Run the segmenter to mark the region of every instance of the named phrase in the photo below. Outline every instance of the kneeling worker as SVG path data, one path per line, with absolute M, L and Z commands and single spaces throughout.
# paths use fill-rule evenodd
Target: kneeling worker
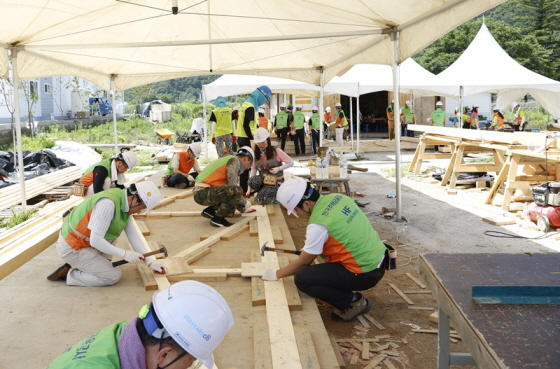
M 213 353 L 233 326 L 234 322 L 231 310 L 224 298 L 214 289 L 202 283 L 194 281 L 180 281 L 154 294 L 150 305 L 142 306 L 138 316 L 128 322 L 123 321 L 104 328 L 95 334 L 77 343 L 58 356 L 47 368 L 124 368 L 190 368 L 197 358 L 206 368 L 212 368 L 214 364 Z
M 350 197 L 338 194 L 321 195 L 303 179 L 290 179 L 279 187 L 277 199 L 287 210 L 288 215 L 293 213 L 309 215 L 305 244 L 299 257 L 286 266 L 278 270 L 266 269 L 262 279 L 273 280 L 295 275 L 294 281 L 299 290 L 315 298 L 321 299 L 337 308 L 332 314 L 333 320 L 350 322 L 371 309 L 372 305 L 359 291 L 370 289 L 380 281 L 386 271 L 383 264 L 386 248 L 378 234 L 372 227 L 367 217 Z M 326 257 L 326 263 L 311 265 L 318 255 Z
M 231 155 L 218 159 L 206 166 L 204 170 L 197 176 L 194 190 L 194 198 L 195 202 L 201 205 L 208 206 L 201 213 L 202 216 L 210 219 L 210 225 L 217 227 L 228 227 L 232 225 L 225 217 L 232 217 L 236 209 L 242 213 L 250 210 L 251 203 L 244 198 L 244 191 L 238 184 L 239 176 L 250 168 L 254 159 L 254 152 L 250 147 L 244 146 L 238 150 L 236 156 Z
M 87 197 L 113 187 L 124 189 L 124 183 L 127 181 L 123 173 L 136 166 L 138 160 L 135 154 L 130 151 L 126 151 L 113 158 L 105 159 L 91 166 L 85 170 L 83 175 L 79 182 L 87 186 Z
M 182 189 L 194 186 L 195 177 L 201 172 L 197 159 L 202 151 L 202 147 L 200 143 L 196 142 L 191 144 L 187 150 L 187 145 L 174 143 L 173 148 L 174 154 L 171 161 L 168 166 L 167 173 L 167 187 L 174 187 Z
M 144 246 L 141 240 L 131 236 L 132 225 L 129 223 L 130 215 L 135 214 L 145 209 L 150 210 L 159 203 L 161 197 L 160 192 L 156 185 L 148 180 L 131 185 L 127 190 L 117 188 L 103 191 L 85 200 L 74 208 L 64 219 L 56 246 L 58 254 L 66 263 L 46 278 L 50 280 L 65 280 L 67 285 L 76 286 L 88 286 L 97 287 L 114 285 L 121 279 L 122 273 L 120 269 L 113 266 L 111 260 L 112 256 L 123 257 L 129 264 L 144 261 L 154 272 L 165 273 L 163 266 L 152 256 L 146 259 L 142 254 L 151 250 L 143 250 Z M 130 243 L 135 251 L 121 249 L 113 245 L 124 229 Z

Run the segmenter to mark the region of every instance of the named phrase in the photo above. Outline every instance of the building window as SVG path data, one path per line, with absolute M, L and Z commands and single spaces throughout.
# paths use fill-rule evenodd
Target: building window
M 38 87 L 37 82 L 33 81 L 30 81 L 30 94 L 34 94 L 38 93 Z
M 44 86 L 44 93 L 47 94 L 51 94 L 51 85 L 47 83 L 45 83 Z

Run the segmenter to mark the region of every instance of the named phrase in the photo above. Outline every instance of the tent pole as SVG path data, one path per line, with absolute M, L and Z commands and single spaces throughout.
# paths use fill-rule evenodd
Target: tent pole
M 354 121 L 353 110 L 353 96 L 350 95 L 349 97 L 350 105 L 350 113 L 349 118 L 350 116 L 351 123 Z M 353 133 L 352 124 L 350 124 L 349 123 L 350 133 L 351 148 L 353 151 L 354 147 L 354 140 Z
M 22 146 L 21 123 L 20 105 L 19 96 L 19 80 L 17 66 L 17 58 L 18 50 L 15 48 L 10 48 L 12 59 L 12 68 L 14 85 L 13 86 L 14 93 L 13 93 L 15 117 L 16 130 L 17 150 L 18 167 L 19 173 L 21 200 L 22 210 L 27 210 L 26 192 L 25 185 L 25 179 Z
M 206 148 L 206 157 L 209 158 L 208 136 L 207 131 L 206 112 L 206 95 L 204 85 L 202 89 L 203 110 L 204 130 L 204 140 Z M 236 132 L 233 132 L 234 136 Z
M 356 120 L 357 134 L 357 139 L 356 137 L 357 145 L 357 156 L 359 156 L 360 152 L 360 105 L 359 101 L 360 95 L 360 85 L 358 81 L 358 85 L 357 104 Z M 353 126 L 352 129 L 353 131 Z
M 400 141 L 401 137 L 400 110 L 400 92 L 399 49 L 399 36 L 400 34 L 397 30 L 390 33 L 391 40 L 393 44 L 393 61 L 392 65 L 393 81 L 393 86 L 395 105 L 395 152 L 396 178 L 396 222 L 402 222 L 402 207 L 401 184 L 401 154 Z
M 462 128 L 463 122 L 462 120 L 463 116 L 463 93 L 464 91 L 463 86 L 460 86 L 459 100 L 458 119 L 458 128 Z
M 320 85 L 319 106 L 319 116 L 323 115 L 324 113 L 324 70 L 321 66 L 320 73 Z M 323 147 L 324 131 L 324 127 L 322 123 L 323 119 L 320 119 L 321 123 L 320 125 L 319 138 L 319 147 Z M 317 153 L 318 155 L 318 150 Z
M 110 84 L 110 90 L 112 105 L 112 109 L 113 123 L 114 133 L 115 155 L 119 155 L 118 138 L 118 132 L 117 127 L 115 97 L 115 86 L 114 81 L 115 75 L 111 75 Z

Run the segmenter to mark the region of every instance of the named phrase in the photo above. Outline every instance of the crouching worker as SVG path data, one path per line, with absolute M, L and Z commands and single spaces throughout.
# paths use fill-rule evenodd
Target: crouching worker
M 97 194 L 85 200 L 74 208 L 64 219 L 56 246 L 58 254 L 66 263 L 46 278 L 51 281 L 65 280 L 67 285 L 96 287 L 114 285 L 121 279 L 122 271 L 117 267 L 113 267 L 111 260 L 113 256 L 122 257 L 129 263 L 135 263 L 143 261 L 154 271 L 165 274 L 162 264 L 156 261 L 154 257 L 145 258 L 142 254 L 151 251 L 144 249 L 144 245 L 138 237 L 134 237 L 133 226 L 129 223 L 130 215 L 135 214 L 145 209 L 149 210 L 159 203 L 161 197 L 159 189 L 153 182 L 145 181 L 132 185 L 127 189 L 110 189 Z M 129 250 L 124 250 L 113 245 L 124 229 L 129 241 L 135 251 Z
M 359 291 L 370 289 L 378 283 L 384 275 L 385 269 L 383 264 L 386 248 L 366 216 L 351 198 L 340 194 L 321 195 L 303 179 L 290 179 L 279 188 L 277 199 L 287 210 L 288 215 L 294 213 L 309 216 L 309 223 L 307 227 L 305 244 L 299 257 L 286 266 L 278 270 L 266 269 L 262 279 L 273 280 L 294 275 L 297 288 L 315 298 L 321 299 L 337 308 L 332 314 L 333 320 L 350 322 L 371 309 L 373 305 Z M 321 254 L 327 261 L 321 264 L 311 265 L 315 258 Z
M 206 368 L 212 368 L 214 364 L 213 353 L 233 326 L 234 322 L 231 310 L 224 298 L 214 289 L 202 283 L 194 281 L 181 281 L 155 293 L 150 304 L 142 307 L 138 316 L 128 322 L 124 321 L 108 326 L 72 346 L 54 360 L 46 369 L 99 368 L 131 369 L 142 368 L 190 368 L 197 358 Z
M 252 191 L 257 192 L 256 201 L 261 201 L 267 204 L 272 203 L 275 199 L 278 188 L 283 182 L 283 171 L 294 165 L 293 161 L 284 151 L 279 148 L 272 146 L 268 130 L 261 127 L 257 129 L 254 140 L 255 144 L 255 160 L 252 165 L 248 183 L 249 187 L 247 194 L 249 198 Z M 258 169 L 260 174 L 256 175 Z
M 171 161 L 168 166 L 167 173 L 167 180 L 166 182 L 168 187 L 175 187 L 181 189 L 194 186 L 196 176 L 201 172 L 197 159 L 203 149 L 199 142 L 193 143 L 189 146 L 175 143 L 173 146 L 173 150 L 174 154 Z
M 87 188 L 86 196 L 89 197 L 102 191 L 114 187 L 124 189 L 124 184 L 126 180 L 124 173 L 130 169 L 134 168 L 138 162 L 136 155 L 130 151 L 126 151 L 113 158 L 105 159 L 91 166 L 85 170 L 83 176 L 79 180 L 80 183 L 84 184 Z
M 236 156 L 231 155 L 220 158 L 205 167 L 205 169 L 197 176 L 194 191 L 194 201 L 200 205 L 208 206 L 201 213 L 202 216 L 210 219 L 210 225 L 217 227 L 228 227 L 232 225 L 225 217 L 232 217 L 236 209 L 242 213 L 250 210 L 252 204 L 243 197 L 244 193 L 242 189 L 238 184 L 239 176 L 250 168 L 252 164 L 254 156 L 253 150 L 249 146 L 244 146 L 238 150 Z

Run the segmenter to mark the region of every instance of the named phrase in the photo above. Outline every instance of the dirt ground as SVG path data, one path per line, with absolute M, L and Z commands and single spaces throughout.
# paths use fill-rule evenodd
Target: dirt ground
M 335 322 L 329 317 L 333 307 L 318 301 L 320 311 L 328 331 L 338 339 L 354 339 L 373 338 L 380 335 L 390 335 L 389 339 L 399 346 L 395 350 L 400 354 L 391 361 L 396 368 L 429 369 L 437 367 L 437 334 L 412 333 L 412 328 L 437 329 L 437 324 L 429 321 L 429 316 L 438 306 L 431 294 L 408 294 L 415 306 L 433 308 L 433 310 L 410 310 L 407 303 L 388 285 L 393 284 L 403 291 L 418 291 L 422 288 L 405 274 L 409 273 L 421 280 L 418 270 L 418 255 L 428 252 L 460 253 L 541 252 L 558 251 L 557 241 L 550 239 L 533 240 L 489 237 L 483 233 L 487 230 L 501 231 L 531 238 L 542 236 L 542 232 L 529 230 L 516 225 L 497 227 L 482 221 L 482 217 L 504 214 L 498 206 L 483 205 L 487 192 L 475 193 L 460 189 L 457 195 L 448 195 L 446 190 L 438 184 L 426 183 L 430 178 L 408 177 L 402 178 L 402 206 L 405 222 L 396 222 L 379 214 L 382 207 L 396 208 L 396 199 L 386 197 L 396 192 L 394 178 L 384 178 L 383 169 L 394 168 L 393 154 L 368 154 L 369 161 L 355 164 L 369 169 L 368 173 L 354 172 L 350 175 L 351 189 L 363 195 L 356 200 L 371 202 L 363 209 L 381 238 L 398 249 L 398 270 L 388 272 L 377 286 L 363 293 L 375 305 L 369 314 L 387 329 L 380 330 L 373 326 L 365 332 L 356 326 L 361 327 L 360 322 L 346 323 Z M 296 247 L 300 248 L 304 244 L 306 219 L 289 217 L 287 219 Z M 347 369 L 363 368 L 370 360 L 360 360 L 354 365 L 349 364 L 352 356 L 359 351 L 355 348 L 349 348 L 343 355 Z M 451 352 L 468 352 L 465 345 L 461 341 L 451 344 Z M 423 167 L 446 165 L 434 161 Z M 402 161 L 406 163 L 412 155 L 405 154 Z M 476 368 L 467 366 L 451 366 L 455 368 Z

